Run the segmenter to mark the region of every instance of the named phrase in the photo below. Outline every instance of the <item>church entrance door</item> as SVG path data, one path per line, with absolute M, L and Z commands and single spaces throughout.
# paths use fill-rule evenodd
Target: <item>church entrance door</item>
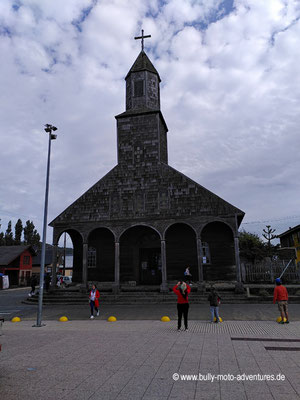
M 161 252 L 160 248 L 140 248 L 140 274 L 139 272 L 140 279 L 140 284 L 145 285 L 153 285 L 161 283 Z

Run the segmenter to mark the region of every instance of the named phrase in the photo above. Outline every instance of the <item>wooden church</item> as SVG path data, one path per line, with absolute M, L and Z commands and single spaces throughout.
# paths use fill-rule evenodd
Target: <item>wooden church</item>
M 54 260 L 56 256 L 58 242 L 64 231 L 70 235 L 74 248 L 73 271 L 73 281 L 87 285 L 88 281 L 99 282 L 110 282 L 114 291 L 118 292 L 122 284 L 129 283 L 139 285 L 159 285 L 162 292 L 168 290 L 168 284 L 183 278 L 184 269 L 189 265 L 194 281 L 201 287 L 205 281 L 233 281 L 240 282 L 240 265 L 238 245 L 238 230 L 245 213 L 227 202 L 175 169 L 168 165 L 167 126 L 160 108 L 160 76 L 144 51 L 142 37 L 142 50 L 126 76 L 126 111 L 116 116 L 118 157 L 117 165 L 50 223 L 53 228 Z

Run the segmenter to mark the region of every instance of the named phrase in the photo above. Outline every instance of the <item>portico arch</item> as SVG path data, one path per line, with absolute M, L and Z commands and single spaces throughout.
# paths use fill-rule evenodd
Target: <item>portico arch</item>
M 115 241 L 113 233 L 107 228 L 102 227 L 94 229 L 88 236 L 87 257 L 87 277 L 88 281 L 109 282 L 113 282 L 114 280 L 115 247 Z
M 156 230 L 151 227 L 143 225 L 140 225 L 131 227 L 124 231 L 120 237 L 120 282 L 136 281 L 138 284 L 151 285 L 159 284 L 162 282 L 161 265 L 161 247 L 160 236 Z
M 183 223 L 176 223 L 168 227 L 165 234 L 166 242 L 166 258 L 167 280 L 176 280 L 183 279 L 186 267 L 190 267 L 190 271 L 192 275 L 192 279 L 197 282 L 198 278 L 198 271 L 197 248 L 196 234 L 193 228 L 187 224 Z
M 207 258 L 204 251 L 203 266 L 203 270 L 204 280 L 235 280 L 236 276 L 235 265 L 235 259 L 234 236 L 232 228 L 226 223 L 219 221 L 215 221 L 209 223 L 204 226 L 201 232 L 201 237 L 202 245 L 206 248 Z
M 81 283 L 82 281 L 82 268 L 83 246 L 83 240 L 82 236 L 80 232 L 74 229 L 68 229 L 61 231 L 57 237 L 57 242 L 58 244 L 60 238 L 65 232 L 70 236 L 73 246 L 73 264 L 72 281 L 77 283 Z

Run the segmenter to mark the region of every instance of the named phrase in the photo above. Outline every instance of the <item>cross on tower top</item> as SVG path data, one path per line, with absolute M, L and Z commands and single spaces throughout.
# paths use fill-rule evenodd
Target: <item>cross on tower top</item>
M 141 39 L 142 52 L 144 49 L 144 38 L 150 38 L 151 36 L 152 35 L 148 35 L 144 36 L 144 31 L 142 28 L 142 35 L 137 37 L 134 37 L 135 41 L 137 39 Z

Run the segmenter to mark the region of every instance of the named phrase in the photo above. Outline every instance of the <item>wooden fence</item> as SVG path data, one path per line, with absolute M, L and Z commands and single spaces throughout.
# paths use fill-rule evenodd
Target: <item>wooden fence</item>
M 274 283 L 274 280 L 281 275 L 287 265 L 289 261 L 279 260 L 273 260 L 267 259 L 255 264 L 247 263 L 241 263 L 241 270 L 242 278 L 243 282 L 247 283 L 254 282 Z M 295 283 L 300 283 L 300 267 L 296 265 L 295 261 L 293 260 L 288 267 L 285 272 L 282 278 L 284 282 Z

